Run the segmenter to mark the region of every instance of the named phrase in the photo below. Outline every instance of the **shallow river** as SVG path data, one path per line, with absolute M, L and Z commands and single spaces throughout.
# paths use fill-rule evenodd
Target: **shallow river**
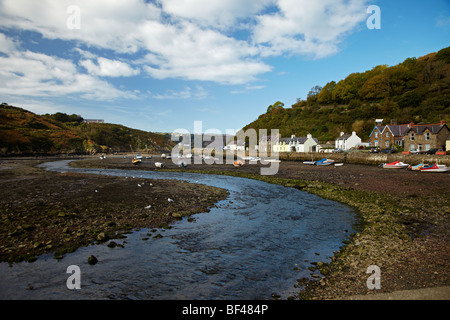
M 284 299 L 294 295 L 299 289 L 294 287 L 297 279 L 310 276 L 311 272 L 307 269 L 313 261 L 327 261 L 354 229 L 356 222 L 355 214 L 350 208 L 335 202 L 329 201 L 299 190 L 248 179 L 224 176 L 173 172 L 155 172 L 115 170 L 81 169 L 69 167 L 68 160 L 41 164 L 48 170 L 82 172 L 154 179 L 177 179 L 228 189 L 231 195 L 209 212 L 195 215 L 195 222 L 189 222 L 185 219 L 175 223 L 171 229 L 159 229 L 149 237 L 150 230 L 144 229 L 128 234 L 126 239 L 113 241 L 124 244 L 124 248 L 109 248 L 106 244 L 96 245 L 81 248 L 58 261 L 51 255 L 43 255 L 32 263 L 25 262 L 11 265 L 0 263 L 0 299 L 231 299 L 269 299 L 273 293 Z M 78 265 L 81 271 L 81 290 L 68 290 L 66 283 L 69 275 L 66 268 L 71 265 Z M 86 260 L 92 254 L 100 261 L 95 265 L 89 265 Z M 153 238 L 157 233 L 164 237 Z

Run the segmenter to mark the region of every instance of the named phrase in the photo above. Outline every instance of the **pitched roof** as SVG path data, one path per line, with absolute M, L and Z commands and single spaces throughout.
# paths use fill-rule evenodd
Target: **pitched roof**
M 343 135 L 342 135 L 338 138 L 335 140 L 346 140 L 352 136 L 351 134 L 345 134 Z
M 388 128 L 394 136 L 399 137 L 400 135 L 400 137 L 405 135 L 409 128 L 409 126 L 408 124 L 404 124 L 402 125 L 387 125 L 386 124 L 385 129 Z
M 423 134 L 426 129 L 427 131 L 427 129 L 433 134 L 437 134 L 442 128 L 446 127 L 446 124 L 445 123 L 442 123 L 438 124 L 431 124 L 415 125 L 411 125 L 411 127 L 404 133 L 407 133 L 411 131 L 415 132 L 417 134 Z
M 279 143 L 286 142 L 284 143 L 288 144 L 291 142 L 300 144 L 304 144 L 308 139 L 308 137 L 292 137 L 288 138 L 283 138 L 279 140 Z M 313 138 L 314 141 L 318 144 L 319 142 L 317 138 Z

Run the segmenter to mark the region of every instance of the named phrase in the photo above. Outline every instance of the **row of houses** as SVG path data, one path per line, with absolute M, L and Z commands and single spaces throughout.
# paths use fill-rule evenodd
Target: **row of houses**
M 255 146 L 255 149 L 266 152 L 270 151 L 277 152 L 325 152 L 333 149 L 337 149 L 346 151 L 361 146 L 367 146 L 375 148 L 392 148 L 396 145 L 402 148 L 406 151 L 427 151 L 431 149 L 439 149 L 446 150 L 446 145 L 450 139 L 450 131 L 444 120 L 437 124 L 416 124 L 412 123 L 399 125 L 395 124 L 381 125 L 382 119 L 379 119 L 370 135 L 368 143 L 363 143 L 361 139 L 355 131 L 348 135 L 342 132 L 338 138 L 334 142 L 329 142 L 326 144 L 320 144 L 318 139 L 309 134 L 303 137 L 297 137 L 294 135 L 288 138 L 265 136 L 260 138 L 259 145 Z M 246 146 L 244 141 L 239 140 L 237 141 L 232 141 L 223 149 L 228 150 L 245 150 Z
M 370 135 L 369 142 L 369 146 L 373 147 L 388 148 L 392 148 L 395 144 L 407 151 L 411 152 L 420 151 L 427 151 L 431 149 L 439 149 L 446 150 L 446 142 L 450 137 L 450 131 L 444 120 L 437 124 L 415 124 L 413 123 L 397 125 L 398 124 L 383 125 L 377 124 Z
M 307 136 L 299 137 L 292 135 L 288 138 L 282 138 L 279 136 L 264 136 L 260 138 L 259 145 L 254 146 L 255 149 L 265 152 L 321 152 L 330 151 L 333 149 L 349 150 L 349 149 L 357 147 L 362 144 L 361 138 L 357 136 L 356 132 L 352 132 L 352 134 L 346 134 L 342 131 L 340 136 L 334 143 L 320 144 L 318 139 L 309 134 Z M 235 150 L 240 151 L 245 150 L 246 146 L 245 142 L 241 140 L 231 140 L 224 149 L 233 151 Z

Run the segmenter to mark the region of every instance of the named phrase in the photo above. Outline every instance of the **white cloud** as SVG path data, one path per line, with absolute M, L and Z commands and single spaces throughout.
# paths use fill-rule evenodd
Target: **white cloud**
M 279 55 L 284 53 L 293 54 L 311 55 L 316 58 L 326 57 L 338 51 L 338 46 L 343 37 L 355 29 L 360 23 L 366 19 L 367 0 L 324 0 L 320 1 L 298 0 L 278 0 L 279 12 L 269 15 L 262 15 L 258 17 L 259 22 L 254 29 L 253 37 L 255 42 L 266 46 L 263 55 Z
M 207 26 L 221 29 L 228 28 L 235 28 L 240 19 L 246 19 L 262 12 L 267 7 L 276 3 L 274 0 L 254 0 L 250 1 L 234 0 L 188 0 L 160 0 L 164 12 L 179 17 L 191 20 L 203 26 Z
M 4 28 L 36 31 L 46 38 L 76 41 L 79 48 L 75 48 L 83 58 L 77 63 L 88 71 L 92 81 L 102 82 L 107 90 L 114 93 L 114 87 L 96 77 L 127 77 L 144 73 L 156 79 L 178 78 L 188 80 L 210 81 L 227 84 L 246 84 L 256 80 L 273 68 L 262 60 L 269 56 L 290 55 L 294 54 L 321 58 L 336 53 L 344 36 L 353 31 L 366 17 L 367 0 L 325 0 L 319 1 L 297 0 L 256 0 L 252 1 L 230 0 L 158 0 L 156 4 L 142 0 L 57 0 L 1 0 L 0 5 L 0 18 Z M 69 29 L 66 23 L 69 16 L 66 9 L 72 5 L 78 6 L 80 10 L 80 29 Z M 16 44 L 2 37 L 0 43 L 3 51 L 14 50 Z M 103 57 L 103 51 L 107 51 L 109 59 Z M 65 78 L 64 84 L 72 83 Z M 9 72 L 14 80 L 14 72 Z M 50 72 L 51 76 L 56 76 L 55 72 Z M 71 68 L 76 68 L 74 61 Z
M 118 90 L 110 84 L 91 75 L 79 73 L 76 66 L 72 61 L 49 55 L 28 51 L 19 51 L 19 48 L 11 48 L 5 56 L 0 56 L 0 94 L 7 96 L 61 97 L 67 95 L 77 95 L 87 99 L 102 100 L 113 100 L 121 97 L 136 98 L 135 95 L 129 92 Z M 8 43 L 12 43 L 12 40 L 0 33 L 2 41 Z
M 140 71 L 134 69 L 126 63 L 116 60 L 112 60 L 100 57 L 99 57 L 96 64 L 91 60 L 84 60 L 80 61 L 80 65 L 82 65 L 90 74 L 105 77 L 118 77 L 125 76 L 123 77 L 139 75 Z
M 186 87 L 182 90 L 178 91 L 171 90 L 167 90 L 164 94 L 152 94 L 150 93 L 152 98 L 160 100 L 175 99 L 191 99 L 191 98 L 200 100 L 205 98 L 208 96 L 208 92 L 201 86 L 196 86 L 195 90 L 193 91 L 191 87 Z

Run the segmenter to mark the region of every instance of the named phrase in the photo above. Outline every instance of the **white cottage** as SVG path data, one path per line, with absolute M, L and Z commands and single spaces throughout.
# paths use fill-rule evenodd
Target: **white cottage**
M 342 131 L 340 137 L 335 140 L 335 147 L 336 149 L 347 150 L 354 148 L 360 145 L 362 142 L 361 138 L 357 136 L 355 131 L 354 130 L 350 136 L 350 134 L 346 134 Z
M 275 152 L 315 152 L 319 151 L 320 147 L 319 143 L 317 138 L 313 138 L 311 134 L 309 134 L 305 137 L 296 137 L 293 135 L 289 138 L 285 138 L 279 139 L 278 143 L 274 144 L 272 150 Z

